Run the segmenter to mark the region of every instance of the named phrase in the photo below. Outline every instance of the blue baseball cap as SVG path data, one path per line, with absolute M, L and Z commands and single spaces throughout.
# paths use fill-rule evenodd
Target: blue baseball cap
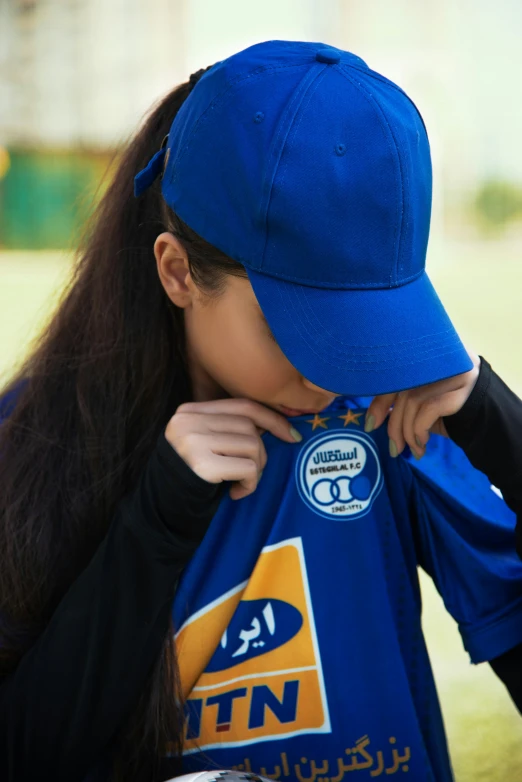
M 134 192 L 137 197 L 161 173 L 162 196 L 182 220 L 205 240 L 244 266 L 262 311 L 283 353 L 305 378 L 324 389 L 346 395 L 374 395 L 411 388 L 469 371 L 472 363 L 426 273 L 425 264 L 431 213 L 432 175 L 429 142 L 422 117 L 413 102 L 396 84 L 369 68 L 359 56 L 321 43 L 288 41 L 267 41 L 250 47 L 212 66 L 199 80 L 174 119 L 164 145 L 135 177 Z

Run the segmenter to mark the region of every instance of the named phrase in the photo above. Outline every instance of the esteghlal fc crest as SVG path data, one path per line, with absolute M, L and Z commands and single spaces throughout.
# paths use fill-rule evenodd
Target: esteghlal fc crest
M 296 479 L 299 492 L 304 502 L 318 514 L 334 520 L 354 519 L 364 515 L 369 511 L 383 484 L 382 471 L 377 452 L 371 439 L 359 433 L 337 431 L 321 434 L 313 438 L 301 452 L 296 467 Z

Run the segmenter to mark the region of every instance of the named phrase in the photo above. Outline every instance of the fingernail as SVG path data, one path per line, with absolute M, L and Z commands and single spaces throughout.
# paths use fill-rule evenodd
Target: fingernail
M 301 442 L 303 438 L 299 431 L 297 431 L 292 425 L 290 428 L 290 433 L 293 438 L 296 442 Z
M 422 454 L 417 455 L 417 453 L 412 449 L 410 449 L 410 450 L 414 457 L 417 461 L 421 459 L 422 458 Z
M 422 450 L 423 448 L 423 446 L 421 442 L 417 436 L 415 436 L 415 441 L 418 447 Z
M 258 481 L 259 482 L 261 480 L 264 470 L 261 470 L 259 474 Z
M 398 455 L 398 451 L 397 446 L 394 441 L 390 438 L 389 441 L 389 450 L 391 457 L 396 458 Z
M 371 414 L 366 417 L 364 431 L 368 433 L 374 430 L 375 426 L 375 417 Z

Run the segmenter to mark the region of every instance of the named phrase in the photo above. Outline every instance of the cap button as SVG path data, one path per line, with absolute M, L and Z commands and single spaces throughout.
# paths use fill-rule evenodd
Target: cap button
M 315 59 L 319 62 L 330 64 L 335 64 L 339 62 L 341 58 L 340 53 L 336 50 L 332 48 L 322 48 L 316 52 Z

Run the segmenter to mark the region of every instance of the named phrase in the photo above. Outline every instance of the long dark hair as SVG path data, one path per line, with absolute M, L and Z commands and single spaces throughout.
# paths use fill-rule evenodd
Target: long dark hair
M 218 293 L 227 274 L 245 276 L 245 269 L 199 237 L 175 215 L 162 199 L 159 179 L 137 200 L 133 193 L 133 179 L 159 148 L 177 112 L 196 82 L 193 77 L 152 106 L 139 130 L 118 158 L 114 173 L 80 240 L 71 277 L 55 309 L 27 356 L 0 391 L 0 397 L 18 392 L 16 406 L 0 428 L 0 669 L 0 677 L 8 676 L 42 632 L 65 593 L 91 559 L 108 530 L 117 502 L 133 487 L 154 446 L 157 437 L 180 404 L 193 398 L 186 357 L 183 313 L 168 298 L 158 276 L 153 248 L 156 236 L 167 229 L 177 235 L 186 248 L 194 280 L 208 291 Z M 161 652 L 131 713 L 114 738 L 112 780 L 150 782 L 159 778 L 157 760 L 167 748 L 181 754 L 183 718 L 171 619 Z

